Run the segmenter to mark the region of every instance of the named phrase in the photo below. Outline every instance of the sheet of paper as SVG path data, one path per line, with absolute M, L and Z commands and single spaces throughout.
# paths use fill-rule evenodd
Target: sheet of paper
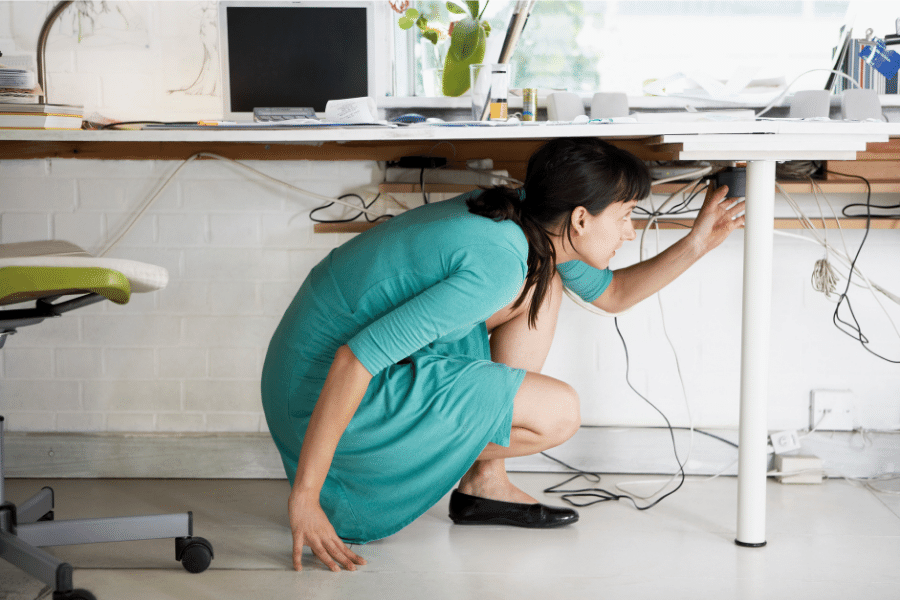
M 369 97 L 356 98 L 336 100 L 331 100 L 326 103 L 325 118 L 328 121 L 343 123 L 372 123 L 377 121 L 377 110 L 376 105 L 373 99 Z

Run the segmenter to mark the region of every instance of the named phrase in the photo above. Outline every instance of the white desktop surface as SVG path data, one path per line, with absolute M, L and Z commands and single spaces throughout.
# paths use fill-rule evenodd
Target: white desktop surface
M 600 123 L 578 124 L 538 122 L 534 124 L 465 127 L 453 126 L 425 126 L 326 128 L 232 129 L 228 128 L 151 130 L 0 130 L 0 140 L 122 142 L 251 142 L 268 143 L 377 141 L 404 140 L 546 139 L 568 136 L 577 137 L 594 136 L 608 138 L 642 138 L 663 135 L 683 135 L 762 134 L 822 136 L 826 135 L 849 136 L 879 137 L 900 136 L 900 123 L 820 121 L 761 120 L 757 121 L 711 121 L 656 123 Z
M 774 223 L 775 162 L 786 160 L 855 160 L 857 151 L 864 151 L 868 143 L 888 141 L 890 137 L 900 137 L 900 123 L 865 123 L 776 120 L 755 121 L 708 121 L 665 123 L 524 124 L 517 126 L 477 127 L 446 127 L 346 128 L 254 130 L 211 129 L 207 130 L 160 130 L 38 131 L 0 130 L 0 141 L 45 142 L 178 142 L 308 144 L 363 142 L 390 144 L 403 141 L 506 140 L 537 140 L 561 137 L 594 137 L 635 140 L 670 152 L 680 160 L 727 160 L 748 161 L 742 319 L 742 335 L 737 544 L 748 546 L 765 545 L 765 492 L 767 457 L 767 395 L 772 279 L 772 246 Z

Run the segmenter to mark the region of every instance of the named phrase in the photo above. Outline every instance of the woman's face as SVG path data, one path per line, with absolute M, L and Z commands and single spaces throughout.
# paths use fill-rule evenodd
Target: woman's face
M 572 242 L 580 260 L 598 269 L 606 269 L 615 253 L 625 241 L 636 239 L 636 233 L 631 220 L 632 212 L 637 203 L 637 199 L 627 202 L 615 202 L 596 215 L 592 215 L 580 206 L 573 214 Z

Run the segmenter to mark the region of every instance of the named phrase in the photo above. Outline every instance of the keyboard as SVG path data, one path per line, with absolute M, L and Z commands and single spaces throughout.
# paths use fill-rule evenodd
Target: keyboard
M 274 122 L 295 119 L 316 119 L 315 110 L 311 107 L 281 108 L 274 107 L 270 108 L 254 108 L 254 121 L 259 122 Z

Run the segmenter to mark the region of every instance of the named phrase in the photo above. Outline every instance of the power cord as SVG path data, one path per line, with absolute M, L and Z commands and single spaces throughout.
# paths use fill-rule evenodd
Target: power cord
M 769 104 L 757 113 L 754 118 L 759 119 L 762 115 L 770 110 L 785 97 L 793 84 L 797 82 L 800 78 L 809 73 L 822 71 L 832 73 L 841 76 L 860 88 L 862 87 L 856 80 L 844 73 L 833 69 L 812 69 L 798 75 L 791 83 L 787 85 L 784 91 L 779 95 Z
M 645 397 L 636 390 L 630 381 L 630 363 L 627 346 L 618 324 L 618 318 L 614 319 L 616 330 L 622 342 L 625 354 L 626 364 L 625 380 L 628 385 L 634 392 L 662 416 L 668 428 L 672 442 L 674 455 L 679 469 L 672 479 L 680 475 L 680 480 L 674 489 L 669 491 L 647 505 L 639 505 L 634 495 L 624 494 L 617 494 L 601 488 L 587 488 L 571 490 L 559 489 L 580 476 L 599 484 L 600 474 L 588 472 L 570 466 L 544 452 L 542 454 L 575 472 L 573 476 L 560 483 L 545 489 L 543 493 L 553 493 L 560 494 L 561 499 L 573 506 L 584 507 L 598 503 L 613 500 L 630 500 L 637 510 L 646 510 L 651 508 L 680 489 L 685 480 L 684 465 L 679 457 L 675 440 L 673 427 L 664 413 Z M 574 498 L 593 498 L 583 502 L 575 502 Z
M 833 315 L 833 322 L 838 329 L 852 338 L 860 342 L 863 348 L 875 356 L 891 363 L 900 364 L 900 360 L 890 359 L 875 352 L 868 347 L 869 341 L 863 333 L 852 307 L 851 302 L 847 294 L 854 269 L 871 228 L 871 184 L 866 178 L 855 175 L 844 175 L 862 180 L 865 184 L 867 189 L 866 210 L 866 228 L 865 233 L 850 266 L 850 272 L 847 278 L 847 284 L 843 293 L 841 294 Z M 852 323 L 843 320 L 839 314 L 841 306 L 845 303 L 852 319 Z M 847 329 L 842 328 L 841 325 L 847 327 Z

